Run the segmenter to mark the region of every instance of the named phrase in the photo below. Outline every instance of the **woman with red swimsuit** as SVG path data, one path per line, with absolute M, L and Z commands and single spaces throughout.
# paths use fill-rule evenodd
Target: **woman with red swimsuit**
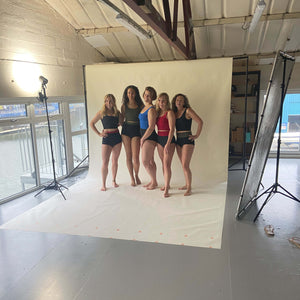
M 159 156 L 162 162 L 164 178 L 165 183 L 163 189 L 160 189 L 164 191 L 164 197 L 170 197 L 169 193 L 171 174 L 171 164 L 175 149 L 175 140 L 174 136 L 175 126 L 175 116 L 174 112 L 170 108 L 170 104 L 169 97 L 167 93 L 161 93 L 158 98 L 156 103 L 157 115 L 158 117 L 156 123 L 158 129 L 157 146 Z

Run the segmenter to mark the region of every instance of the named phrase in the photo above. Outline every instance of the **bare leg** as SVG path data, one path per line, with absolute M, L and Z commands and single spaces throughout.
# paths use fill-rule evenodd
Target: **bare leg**
M 174 143 L 170 145 L 170 148 L 168 153 L 164 153 L 164 162 L 163 160 L 164 166 L 164 176 L 165 182 L 164 197 L 168 197 L 170 196 L 169 194 L 170 182 L 172 173 L 171 170 L 171 164 L 175 149 L 175 145 Z
M 179 159 L 182 165 L 182 147 L 181 147 L 178 145 L 176 145 L 176 148 Z M 187 186 L 185 185 L 177 189 L 182 190 L 186 190 L 187 188 Z
M 108 172 L 108 169 L 109 159 L 112 149 L 112 147 L 108 145 L 102 144 L 102 165 L 101 169 L 102 179 L 102 184 L 101 191 L 106 191 L 106 180 Z
M 186 191 L 184 195 L 184 196 L 188 196 L 191 195 L 191 190 L 192 174 L 190 168 L 190 163 L 194 149 L 194 145 L 187 144 L 182 146 L 182 165 L 185 177 L 186 183 Z
M 126 154 L 126 158 L 127 168 L 128 168 L 131 179 L 131 185 L 134 186 L 136 185 L 133 173 L 132 153 L 131 142 L 131 141 L 130 137 L 126 136 L 127 135 L 122 135 L 122 139 L 124 146 Z
M 139 158 L 140 150 L 140 138 L 138 137 L 133 137 L 131 140 L 132 157 L 133 161 L 133 167 L 135 175 L 135 181 L 137 185 L 141 184 L 141 181 L 138 175 L 139 174 L 140 162 Z
M 120 153 L 122 144 L 120 143 L 116 145 L 112 148 L 112 180 L 114 188 L 119 186 L 116 182 L 116 178 L 118 167 L 118 160 Z
M 157 143 L 157 147 L 158 153 L 162 163 L 162 169 L 164 175 L 164 151 L 164 150 L 163 146 Z M 159 190 L 163 191 L 165 190 L 165 186 L 164 186 Z
M 154 152 L 156 144 L 156 143 L 152 141 L 146 140 L 142 148 L 142 158 L 143 164 L 147 172 L 150 176 L 151 180 L 149 185 L 147 185 L 147 189 L 149 190 L 153 189 L 157 187 L 156 172 L 156 165 L 154 161 Z

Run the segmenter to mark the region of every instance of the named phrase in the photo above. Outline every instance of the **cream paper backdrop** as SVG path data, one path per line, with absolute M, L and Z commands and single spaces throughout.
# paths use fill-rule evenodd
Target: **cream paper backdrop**
M 220 248 L 221 244 L 227 181 L 227 167 L 232 63 L 232 59 L 212 59 L 208 60 L 131 64 L 106 64 L 86 66 L 88 116 L 90 120 L 102 106 L 105 93 L 113 93 L 116 97 L 120 108 L 123 91 L 126 86 L 133 84 L 139 87 L 141 95 L 145 86 L 152 85 L 159 93 L 165 91 L 172 97 L 179 92 L 187 95 L 194 110 L 200 115 L 204 122 L 203 131 L 196 143 L 191 165 L 193 176 L 193 194 L 187 198 L 177 188 L 185 182 L 181 166 L 175 152 L 172 166 L 173 172 L 171 183 L 171 197 L 165 198 L 159 189 L 147 191 L 141 186 L 131 187 L 125 159 L 125 152 L 122 148 L 119 163 L 118 181 L 121 187 L 111 188 L 111 177 L 108 178 L 108 191 L 100 192 L 101 180 L 100 172 L 101 166 L 101 139 L 89 129 L 90 153 L 90 170 L 86 179 L 63 192 L 68 200 L 64 201 L 60 193 L 0 227 L 2 229 L 14 229 L 32 231 L 65 233 L 69 234 L 152 242 L 201 247 Z M 156 153 L 156 161 L 158 169 L 158 181 L 161 187 L 163 180 L 160 161 Z M 147 183 L 148 177 L 141 165 L 141 179 Z
M 229 134 L 230 102 L 231 92 L 232 58 L 187 61 L 123 64 L 106 64 L 87 66 L 86 71 L 88 117 L 89 121 L 103 105 L 105 94 L 112 93 L 116 98 L 118 107 L 120 110 L 123 91 L 129 85 L 136 85 L 139 89 L 141 97 L 146 86 L 151 86 L 155 88 L 158 94 L 162 92 L 168 92 L 171 101 L 175 94 L 180 93 L 187 95 L 191 106 L 203 120 L 203 129 L 201 135 L 196 141 L 196 145 L 191 163 L 191 167 L 193 175 L 193 184 L 208 185 L 222 182 L 227 180 L 227 169 Z M 101 140 L 90 129 L 89 140 L 90 175 L 99 177 L 101 162 Z M 170 184 L 184 184 L 184 177 L 180 163 L 175 152 L 172 165 L 173 176 Z M 120 153 L 118 177 L 130 182 L 126 164 L 125 148 Z M 157 152 L 155 158 L 158 169 L 158 180 L 162 185 L 163 181 L 160 161 Z M 146 182 L 149 178 L 142 165 L 140 171 L 142 181 Z M 196 129 L 196 125 L 193 121 L 193 133 Z M 99 130 L 103 129 L 99 121 Z

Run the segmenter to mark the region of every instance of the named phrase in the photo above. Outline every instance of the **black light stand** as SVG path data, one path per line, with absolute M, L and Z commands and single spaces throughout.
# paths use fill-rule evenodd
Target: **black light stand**
M 53 180 L 50 184 L 46 186 L 40 191 L 35 195 L 35 197 L 42 193 L 43 191 L 52 189 L 57 190 L 61 193 L 64 199 L 66 200 L 66 199 L 61 189 L 62 188 L 68 189 L 68 188 L 61 184 L 56 180 L 55 163 L 53 150 L 52 137 L 52 132 L 50 124 L 48 109 L 46 91 L 46 85 L 48 82 L 48 80 L 42 76 L 40 76 L 39 79 L 41 82 L 42 91 L 40 92 L 39 93 L 38 101 L 43 102 L 45 106 L 46 110 L 47 121 L 49 137 L 51 154 L 53 171 Z
M 283 105 L 285 94 L 285 84 L 286 64 L 286 60 L 289 59 L 285 56 L 283 56 L 284 67 L 283 70 L 283 76 L 281 88 L 281 100 L 279 118 L 279 131 L 277 143 L 277 147 L 276 168 L 275 183 L 271 186 L 268 189 L 258 196 L 252 199 L 251 202 L 252 203 L 257 200 L 261 197 L 266 194 L 267 196 L 261 207 L 255 217 L 253 221 L 254 222 L 256 221 L 261 212 L 264 207 L 273 196 L 277 193 L 278 193 L 291 199 L 300 203 L 300 200 L 298 199 L 278 183 L 279 167 L 280 153 L 281 137 L 282 115 L 283 109 Z M 283 192 L 278 190 L 278 188 L 282 188 Z
M 246 58 L 246 70 L 245 89 L 245 94 L 244 113 L 244 123 L 243 134 L 244 134 L 242 150 L 242 157 L 237 161 L 228 166 L 228 170 L 231 171 L 236 171 L 241 170 L 246 171 L 246 162 L 248 159 L 246 153 L 246 142 L 247 122 L 247 114 L 248 90 L 248 72 L 249 60 L 248 56 L 244 56 L 246 57 L 237 57 L 236 59 L 244 59 Z M 241 162 L 242 160 L 242 168 L 240 168 L 232 169 L 233 166 Z

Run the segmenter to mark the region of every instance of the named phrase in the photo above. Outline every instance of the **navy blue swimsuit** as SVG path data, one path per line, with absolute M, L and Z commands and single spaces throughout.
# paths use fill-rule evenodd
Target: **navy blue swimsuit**
M 112 147 L 122 142 L 122 139 L 120 134 L 118 130 L 119 120 L 119 114 L 116 116 L 107 116 L 109 115 L 103 116 L 102 120 L 103 128 L 106 129 L 116 129 L 116 132 L 108 133 L 107 132 L 107 137 L 103 137 L 102 142 L 102 144 L 108 145 Z

